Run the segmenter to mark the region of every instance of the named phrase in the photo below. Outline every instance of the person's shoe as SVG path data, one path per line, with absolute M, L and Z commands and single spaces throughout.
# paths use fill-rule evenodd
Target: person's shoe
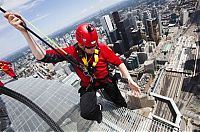
M 97 104 L 99 105 L 100 113 L 99 118 L 98 116 L 97 123 L 99 123 L 100 124 L 102 120 L 102 112 L 103 108 L 102 104 Z

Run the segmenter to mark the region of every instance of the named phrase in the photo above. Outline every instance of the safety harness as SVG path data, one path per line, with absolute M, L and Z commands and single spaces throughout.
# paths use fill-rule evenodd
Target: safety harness
M 77 45 L 79 44 L 76 44 L 74 45 L 77 52 L 79 58 L 81 59 L 86 70 L 87 71 L 83 71 L 85 75 L 90 77 L 91 79 L 91 81 L 92 83 L 95 78 L 94 71 L 95 73 L 95 68 L 99 60 L 99 52 L 100 52 L 97 46 L 97 48 L 96 48 L 93 54 L 93 56 L 91 56 L 91 58 L 88 60 L 86 53 Z M 89 62 L 92 58 L 93 57 L 94 59 L 94 61 L 91 65 Z

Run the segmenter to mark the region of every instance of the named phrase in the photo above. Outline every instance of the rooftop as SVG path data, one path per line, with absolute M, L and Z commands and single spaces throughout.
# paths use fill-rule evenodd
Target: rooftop
M 86 120 L 80 117 L 79 100 L 78 89 L 68 84 L 64 84 L 56 81 L 39 79 L 28 77 L 30 78 L 19 79 L 16 81 L 12 81 L 6 84 L 6 88 L 7 87 L 24 95 L 34 102 L 48 114 L 64 131 L 173 131 L 171 130 L 178 131 L 173 127 L 161 122 L 150 117 L 146 117 L 139 113 L 139 110 L 130 110 L 126 108 L 117 108 L 114 104 L 99 97 L 97 101 L 102 103 L 104 107 L 103 112 L 103 118 L 102 123 L 99 124 L 96 122 Z M 2 99 L 5 103 L 6 108 L 11 121 L 11 126 L 14 131 L 26 132 L 29 131 L 47 131 L 51 128 L 35 113 L 29 108 L 27 106 L 12 98 L 4 95 L 0 95 Z

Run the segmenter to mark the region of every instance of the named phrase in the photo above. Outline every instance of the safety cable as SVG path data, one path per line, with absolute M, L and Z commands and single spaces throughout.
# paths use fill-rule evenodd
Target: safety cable
M 82 64 L 81 66 L 81 63 L 80 63 L 74 58 L 68 54 L 64 55 L 58 50 L 56 49 L 42 38 L 37 34 L 31 30 L 31 29 L 26 26 L 27 25 L 22 24 L 23 27 L 32 34 L 39 39 L 48 46 L 61 56 L 72 64 L 73 64 L 81 68 Z M 6 9 L 5 11 L 2 7 L 0 7 L 0 11 L 3 11 L 1 12 L 6 13 Z
M 55 41 L 50 38 L 36 27 L 37 26 L 32 25 L 34 24 L 32 23 L 26 19 L 26 18 L 21 15 L 22 19 L 26 21 L 24 22 L 26 22 L 30 25 L 37 31 L 40 36 L 44 36 L 49 42 L 55 46 L 64 53 L 67 54 Z M 14 11 L 14 10 L 13 9 L 13 11 Z M 18 12 L 18 14 L 19 14 L 19 13 Z
M 23 95 L 6 87 L 0 87 L 0 94 L 3 94 L 13 98 L 19 101 L 24 104 L 32 110 L 37 114 L 50 126 L 53 131 L 58 132 L 64 132 L 56 122 L 54 122 L 54 120 L 45 113 L 42 109 L 29 99 Z

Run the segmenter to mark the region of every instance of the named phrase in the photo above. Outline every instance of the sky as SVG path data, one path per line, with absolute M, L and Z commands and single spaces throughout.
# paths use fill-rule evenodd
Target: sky
M 45 34 L 49 34 L 52 33 L 57 30 L 67 26 L 80 19 L 102 9 L 110 6 L 124 0 L 0 0 L 1 7 L 7 11 L 16 12 L 20 14 Z M 5 56 L 27 45 L 27 44 L 21 33 L 11 26 L 3 16 L 3 13 L 0 12 L 0 58 Z M 31 28 L 30 24 L 28 27 Z

